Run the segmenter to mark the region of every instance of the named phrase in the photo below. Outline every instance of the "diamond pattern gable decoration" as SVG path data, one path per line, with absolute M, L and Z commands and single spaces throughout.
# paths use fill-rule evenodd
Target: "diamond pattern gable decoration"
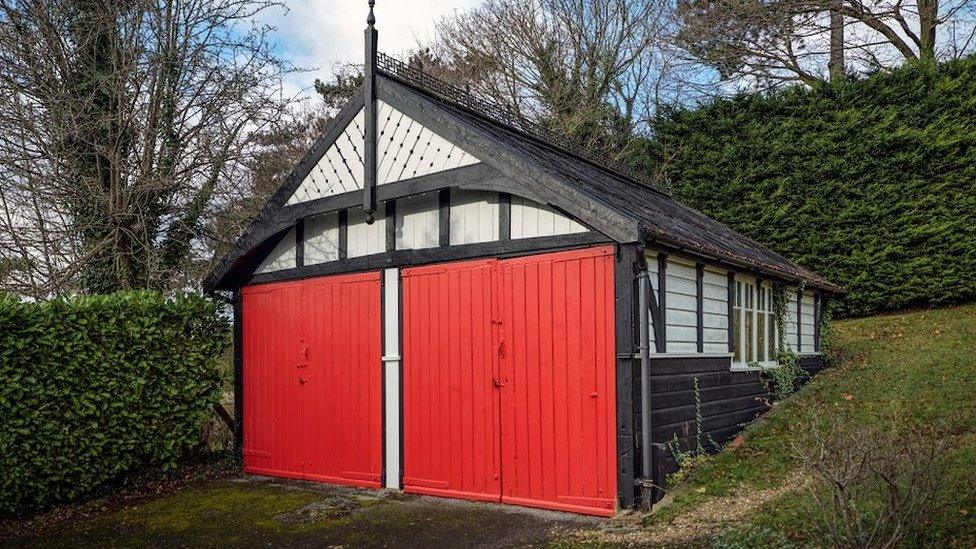
M 377 171 L 378 183 L 382 185 L 446 170 L 478 163 L 478 159 L 390 105 L 380 100 L 378 118 Z M 364 176 L 363 150 L 364 146 L 364 113 L 361 109 L 350 123 L 311 170 L 286 203 L 290 205 L 362 189 Z

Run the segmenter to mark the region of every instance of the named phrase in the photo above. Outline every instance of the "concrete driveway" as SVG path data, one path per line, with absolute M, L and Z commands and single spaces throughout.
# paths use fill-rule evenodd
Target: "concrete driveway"
M 299 547 L 518 547 L 562 544 L 571 531 L 596 529 L 603 523 L 600 519 L 562 513 L 383 492 L 367 491 L 257 477 L 242 477 L 214 481 L 79 522 L 67 524 L 29 539 L 20 539 L 14 544 L 37 547 Z

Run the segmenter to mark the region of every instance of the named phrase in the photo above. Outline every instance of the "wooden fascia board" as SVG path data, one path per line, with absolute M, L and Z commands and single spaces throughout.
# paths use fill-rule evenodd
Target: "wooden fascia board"
M 646 245 L 647 249 L 680 256 L 694 262 L 701 261 L 708 265 L 719 267 L 727 270 L 746 274 L 761 275 L 766 279 L 789 285 L 794 285 L 803 283 L 810 287 L 832 295 L 842 295 L 846 292 L 842 287 L 831 284 L 827 285 L 800 277 L 794 274 L 732 258 L 721 256 L 711 253 L 697 251 L 676 241 L 672 241 L 659 236 L 655 238 L 647 240 Z
M 514 194 L 537 196 L 541 203 L 550 205 L 568 213 L 618 243 L 639 242 L 641 233 L 636 219 L 609 206 L 600 200 L 574 187 L 568 182 L 546 171 L 511 147 L 494 139 L 484 131 L 466 124 L 450 113 L 445 111 L 411 88 L 381 74 L 377 81 L 378 97 L 388 103 L 498 171 L 514 182 L 518 183 L 519 191 Z

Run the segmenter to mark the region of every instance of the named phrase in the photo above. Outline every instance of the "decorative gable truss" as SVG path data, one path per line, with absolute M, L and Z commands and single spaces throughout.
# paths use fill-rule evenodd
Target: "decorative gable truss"
M 478 159 L 387 103 L 379 100 L 378 123 L 378 167 L 377 172 L 378 184 L 382 185 L 477 163 Z M 364 176 L 364 110 L 360 110 L 312 169 L 285 204 L 291 205 L 362 189 Z

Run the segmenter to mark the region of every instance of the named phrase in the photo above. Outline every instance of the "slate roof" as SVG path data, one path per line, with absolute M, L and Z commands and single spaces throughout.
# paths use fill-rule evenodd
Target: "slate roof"
M 429 86 L 430 78 L 419 79 L 408 73 L 392 72 L 386 67 L 380 74 L 415 91 L 438 108 L 449 113 L 460 122 L 490 137 L 503 147 L 517 151 L 527 160 L 591 197 L 635 218 L 649 243 L 658 242 L 672 248 L 684 249 L 691 254 L 713 258 L 729 263 L 751 267 L 759 272 L 793 280 L 802 280 L 810 285 L 834 292 L 844 292 L 841 287 L 698 211 L 680 203 L 664 191 L 634 177 L 628 170 L 616 168 L 613 163 L 582 154 L 576 149 L 552 142 L 533 132 L 502 121 L 492 112 L 443 93 L 441 86 Z M 455 91 L 453 96 L 463 93 Z

